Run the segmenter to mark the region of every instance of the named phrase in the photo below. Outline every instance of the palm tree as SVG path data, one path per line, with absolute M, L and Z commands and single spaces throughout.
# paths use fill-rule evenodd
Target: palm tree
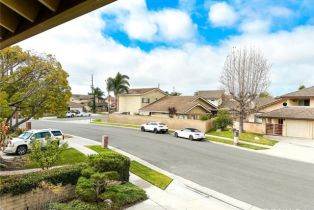
M 128 81 L 129 77 L 126 75 L 122 75 L 119 71 L 116 76 L 113 78 L 109 77 L 107 80 L 107 88 L 109 93 L 109 90 L 113 92 L 115 97 L 116 103 L 116 110 L 118 107 L 118 94 L 127 93 L 130 85 Z
M 104 93 L 99 87 L 95 87 L 97 88 L 94 88 L 94 93 L 95 97 L 101 98 L 104 94 Z

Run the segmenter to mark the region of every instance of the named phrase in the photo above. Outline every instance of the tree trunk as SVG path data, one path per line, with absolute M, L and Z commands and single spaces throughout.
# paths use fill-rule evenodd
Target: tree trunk
M 244 113 L 241 109 L 239 119 L 239 132 L 240 134 L 243 133 L 243 129 L 244 119 Z

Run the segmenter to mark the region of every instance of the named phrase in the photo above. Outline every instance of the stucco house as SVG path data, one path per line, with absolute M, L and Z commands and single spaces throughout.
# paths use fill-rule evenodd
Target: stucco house
M 140 109 L 145 106 L 154 102 L 167 95 L 165 92 L 158 88 L 138 88 L 136 89 L 130 89 L 129 88 L 128 93 L 120 94 L 118 96 L 118 104 L 117 102 L 118 108 L 118 112 L 123 113 L 127 113 L 132 115 L 134 114 L 138 114 Z
M 140 109 L 140 114 L 155 116 L 168 117 L 173 117 L 181 119 L 200 119 L 201 116 L 210 114 L 214 116 L 217 112 L 217 106 L 209 102 L 203 98 L 198 96 L 166 96 Z
M 201 90 L 203 91 L 198 91 L 193 95 L 201 97 L 205 99 L 209 102 L 217 107 L 221 105 L 223 101 L 223 99 L 225 92 L 224 90 Z
M 258 115 L 262 120 L 263 125 L 265 134 L 286 136 L 295 137 L 307 138 L 314 139 L 314 86 L 286 94 L 279 97 L 276 101 L 265 106 L 258 111 L 263 114 Z

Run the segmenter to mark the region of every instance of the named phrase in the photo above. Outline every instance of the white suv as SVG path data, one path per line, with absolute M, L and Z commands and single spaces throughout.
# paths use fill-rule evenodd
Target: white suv
M 168 126 L 166 124 L 159 122 L 148 122 L 148 123 L 141 125 L 141 131 L 145 132 L 146 131 L 153 131 L 155 133 L 167 133 L 168 131 Z
M 57 140 L 58 139 L 62 141 L 64 141 L 64 137 L 63 133 L 59 130 L 55 129 L 44 129 L 42 130 L 30 130 L 23 133 L 19 136 L 10 140 L 4 150 L 4 153 L 15 153 L 19 155 L 23 155 L 27 153 L 27 152 L 30 148 L 30 145 L 31 141 L 36 140 L 42 141 L 44 143 L 46 138 L 49 137 L 53 140 Z

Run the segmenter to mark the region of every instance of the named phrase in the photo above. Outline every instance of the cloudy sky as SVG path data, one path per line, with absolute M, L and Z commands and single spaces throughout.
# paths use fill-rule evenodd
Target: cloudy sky
M 86 94 L 90 89 L 90 77 L 94 73 L 95 85 L 105 90 L 105 79 L 113 76 L 118 72 L 129 75 L 131 87 L 156 87 L 160 84 L 161 89 L 169 91 L 175 90 L 186 95 L 191 94 L 198 90 L 216 89 L 221 87 L 219 77 L 226 57 L 233 46 L 253 46 L 260 49 L 271 64 L 271 84 L 268 90 L 274 95 L 279 95 L 296 89 L 301 84 L 308 86 L 314 86 L 314 0 L 231 0 L 227 1 L 201 0 L 119 0 L 107 6 L 19 43 L 24 48 L 54 54 L 69 74 L 69 80 L 73 93 Z

